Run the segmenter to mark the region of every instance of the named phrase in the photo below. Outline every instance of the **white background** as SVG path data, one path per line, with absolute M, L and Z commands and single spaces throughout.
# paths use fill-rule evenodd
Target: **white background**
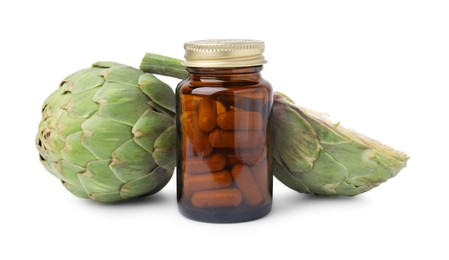
M 19 1 L 0 2 L 1 136 L 0 259 L 175 259 L 262 259 L 409 259 L 448 259 L 449 227 L 448 200 L 449 166 L 448 138 L 449 36 L 449 10 L 447 1 L 359 1 L 178 1 Z M 40 165 L 34 143 L 42 103 L 65 76 L 100 60 L 110 60 L 137 66 L 146 51 L 182 58 L 184 41 L 209 38 L 252 38 L 265 40 L 267 64 L 262 74 L 276 89 L 285 92 L 302 106 L 331 114 L 331 119 L 411 155 L 408 166 L 396 177 L 372 191 L 353 198 L 320 198 L 299 194 L 275 181 L 273 210 L 267 217 L 252 222 L 237 224 L 205 224 L 186 219 L 178 213 L 175 198 L 175 178 L 157 195 L 137 201 L 115 205 L 105 205 L 74 197 Z M 174 86 L 177 80 L 167 80 Z

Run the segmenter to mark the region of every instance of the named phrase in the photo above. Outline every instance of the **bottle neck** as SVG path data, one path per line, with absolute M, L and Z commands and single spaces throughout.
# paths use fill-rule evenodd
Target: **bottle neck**
M 243 80 L 247 81 L 249 80 L 253 81 L 258 81 L 261 77 L 261 72 L 264 66 L 255 66 L 251 67 L 241 67 L 225 68 L 221 68 L 187 67 L 187 71 L 188 71 L 190 75 L 190 79 L 195 81 L 200 80 L 214 79 L 218 78 L 221 80 L 227 80 L 234 81 Z

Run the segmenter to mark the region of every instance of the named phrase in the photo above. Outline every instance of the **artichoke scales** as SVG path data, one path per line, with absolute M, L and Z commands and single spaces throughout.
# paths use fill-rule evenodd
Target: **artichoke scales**
M 299 192 L 321 195 L 338 195 L 353 196 L 367 191 L 395 176 L 405 166 L 408 159 L 407 155 L 382 144 L 374 140 L 342 127 L 327 120 L 320 114 L 295 105 L 287 96 L 278 92 L 275 96 L 275 100 L 272 113 L 273 137 L 273 168 L 274 176 L 287 186 Z
M 103 202 L 113 202 L 131 198 L 149 195 L 157 192 L 165 186 L 171 178 L 175 164 L 175 139 L 170 137 L 175 136 L 175 97 L 172 89 L 154 76 L 125 65 L 109 62 L 100 62 L 87 69 L 76 72 L 62 81 L 59 88 L 45 100 L 42 110 L 42 117 L 36 139 L 36 143 L 42 163 L 47 170 L 61 180 L 65 187 L 77 196 Z

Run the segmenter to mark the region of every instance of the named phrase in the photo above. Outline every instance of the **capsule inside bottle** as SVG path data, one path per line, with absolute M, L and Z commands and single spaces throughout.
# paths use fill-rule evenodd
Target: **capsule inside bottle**
M 263 102 L 257 97 L 264 95 L 256 94 L 254 99 L 249 95 L 245 95 L 244 98 L 236 98 L 239 89 L 229 89 L 225 93 L 206 95 L 198 95 L 194 98 L 188 97 L 183 100 L 197 100 L 197 105 L 178 103 L 181 113 L 180 120 L 183 125 L 180 132 L 181 151 L 180 158 L 181 165 L 179 175 L 178 199 L 181 211 L 190 218 L 213 222 L 230 222 L 243 221 L 255 218 L 271 207 L 271 192 L 272 180 L 269 173 L 267 133 L 269 109 L 254 111 L 255 106 L 269 108 L 268 104 L 260 106 Z M 216 220 L 218 215 L 223 217 Z M 187 96 L 193 94 L 183 94 Z

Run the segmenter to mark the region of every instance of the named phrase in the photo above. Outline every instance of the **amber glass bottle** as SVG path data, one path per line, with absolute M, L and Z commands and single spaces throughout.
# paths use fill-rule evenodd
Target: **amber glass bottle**
M 272 202 L 272 179 L 270 155 L 270 133 L 269 116 L 273 101 L 272 89 L 269 83 L 262 78 L 261 73 L 265 60 L 263 56 L 264 42 L 249 40 L 206 40 L 185 43 L 186 63 L 189 77 L 177 86 L 177 127 L 178 135 L 177 198 L 180 212 L 188 218 L 209 222 L 240 222 L 259 218 L 269 213 Z

